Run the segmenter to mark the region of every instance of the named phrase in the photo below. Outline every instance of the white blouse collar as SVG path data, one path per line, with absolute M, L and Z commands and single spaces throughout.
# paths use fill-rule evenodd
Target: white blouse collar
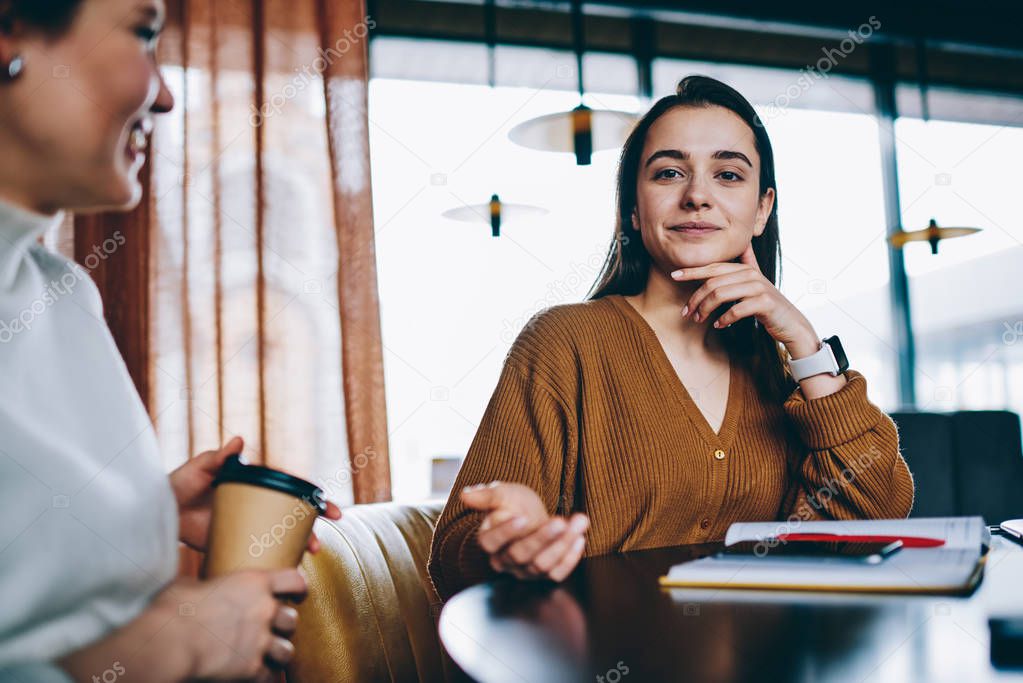
M 50 227 L 63 219 L 63 212 L 48 216 L 32 212 L 0 200 L 0 290 L 8 290 L 13 284 L 18 272 L 19 266 L 28 250 Z

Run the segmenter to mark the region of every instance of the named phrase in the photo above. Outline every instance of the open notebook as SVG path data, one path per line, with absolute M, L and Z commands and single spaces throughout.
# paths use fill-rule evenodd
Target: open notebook
M 982 517 L 951 517 L 892 520 L 811 521 L 790 525 L 780 522 L 736 523 L 730 526 L 725 539 L 726 546 L 745 541 L 762 541 L 786 532 L 852 535 L 910 536 L 944 541 L 942 546 L 924 548 L 906 547 L 877 564 L 855 563 L 828 563 L 803 560 L 799 562 L 769 557 L 727 556 L 712 556 L 676 565 L 660 581 L 662 586 L 696 588 L 806 590 L 917 593 L 962 593 L 970 591 L 980 579 L 990 535 Z

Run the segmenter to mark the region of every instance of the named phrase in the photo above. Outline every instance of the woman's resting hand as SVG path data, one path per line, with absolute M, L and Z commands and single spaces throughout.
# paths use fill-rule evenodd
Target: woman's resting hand
M 462 490 L 461 499 L 465 506 L 488 513 L 478 529 L 478 543 L 490 557 L 490 564 L 495 571 L 509 573 L 520 579 L 535 579 L 539 578 L 561 581 L 570 574 L 582 557 L 589 520 L 585 514 L 575 513 L 569 518 L 549 515 L 538 495 L 528 487 L 518 483 L 491 482 Z

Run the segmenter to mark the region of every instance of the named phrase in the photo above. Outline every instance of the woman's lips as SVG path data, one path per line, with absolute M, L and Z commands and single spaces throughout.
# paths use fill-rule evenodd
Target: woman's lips
M 126 147 L 126 155 L 130 161 L 135 161 L 145 156 L 148 146 L 147 127 L 143 121 L 138 121 L 130 130 Z
M 720 228 L 714 224 L 703 222 L 688 222 L 679 225 L 671 226 L 668 230 L 690 235 L 703 235 L 718 231 Z

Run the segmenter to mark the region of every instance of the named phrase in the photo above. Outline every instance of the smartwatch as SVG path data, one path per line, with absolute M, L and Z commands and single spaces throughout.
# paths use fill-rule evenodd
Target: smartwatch
M 848 369 L 849 363 L 841 343 L 837 336 L 832 336 L 822 340 L 818 351 L 810 356 L 799 359 L 789 359 L 788 363 L 791 375 L 795 381 L 799 382 L 809 377 L 821 374 L 828 374 L 832 376 L 837 376 Z

